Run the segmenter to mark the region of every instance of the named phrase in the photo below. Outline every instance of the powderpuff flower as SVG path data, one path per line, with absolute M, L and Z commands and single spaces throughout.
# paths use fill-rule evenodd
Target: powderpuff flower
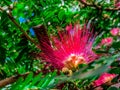
M 101 40 L 101 45 L 103 45 L 108 46 L 112 44 L 113 40 L 113 38 L 112 37 L 108 37 Z
M 99 86 L 106 83 L 111 81 L 111 80 L 117 76 L 116 74 L 103 73 L 98 79 L 94 81 L 94 86 Z
M 110 33 L 112 34 L 110 35 L 117 36 L 118 35 L 120 30 L 118 29 L 120 28 L 114 28 L 112 29 L 111 29 Z
M 48 62 L 49 63 L 54 67 L 60 70 L 64 69 L 65 68 L 69 69 L 70 70 L 76 69 L 77 68 L 79 64 L 87 64 L 93 61 L 98 57 L 92 50 L 92 45 L 94 41 L 95 37 L 95 35 L 93 35 L 93 33 L 86 29 L 86 26 L 85 26 L 82 28 L 80 28 L 80 25 L 76 24 L 75 26 L 74 24 L 74 28 L 72 25 L 70 25 L 66 27 L 66 31 L 64 32 L 59 32 L 59 37 L 53 36 L 51 38 L 50 44 L 49 44 L 45 41 L 46 40 L 42 41 L 42 46 L 44 46 L 44 47 L 40 49 L 43 51 L 42 55 L 40 57 L 46 61 L 44 62 Z

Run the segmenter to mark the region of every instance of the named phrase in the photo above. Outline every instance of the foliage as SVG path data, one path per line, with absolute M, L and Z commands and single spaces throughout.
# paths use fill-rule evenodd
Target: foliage
M 50 89 L 73 90 L 88 90 L 98 88 L 93 86 L 93 82 L 104 72 L 113 73 L 118 76 L 112 81 L 110 85 L 103 84 L 103 85 L 99 86 L 107 90 L 118 90 L 119 87 L 115 84 L 119 83 L 120 75 L 119 77 L 120 71 L 120 57 L 119 53 L 120 47 L 119 45 L 120 41 L 120 31 L 116 36 L 112 35 L 110 31 L 114 28 L 120 28 L 120 8 L 119 1 L 115 0 L 36 0 L 1 0 L 0 3 L 0 82 L 6 78 L 14 76 L 18 76 L 17 80 L 13 83 L 11 83 L 0 88 L 3 90 L 7 89 L 10 90 L 26 90 L 30 89 L 31 90 L 36 89 L 45 90 Z M 59 32 L 57 31 L 64 31 L 66 26 L 70 24 L 76 24 L 80 23 L 81 26 L 84 26 L 84 24 L 94 32 L 92 33 L 97 35 L 93 47 L 93 51 L 99 55 L 99 59 L 96 60 L 88 65 L 83 64 L 78 67 L 76 71 L 72 71 L 72 75 L 70 75 L 61 71 L 54 69 L 51 70 L 51 66 L 45 63 L 41 59 L 37 58 L 42 51 L 39 47 L 39 40 L 35 33 L 33 28 L 39 25 L 44 25 L 47 31 L 48 36 L 57 36 Z M 107 40 L 110 36 L 113 40 L 108 44 L 101 44 L 103 39 Z M 22 75 L 26 74 L 28 71 L 30 73 L 24 77 Z M 37 71 L 41 71 L 40 72 L 36 74 Z

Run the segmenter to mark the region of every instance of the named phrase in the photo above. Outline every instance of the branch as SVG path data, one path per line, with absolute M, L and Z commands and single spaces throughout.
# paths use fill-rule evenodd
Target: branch
M 79 1 L 86 6 L 89 6 L 94 7 L 100 9 L 101 7 L 102 6 L 98 6 L 94 4 L 88 3 L 86 1 L 80 0 Z
M 9 78 L 4 79 L 0 81 L 0 87 L 3 87 L 7 85 L 11 84 L 15 82 L 21 77 L 25 78 L 26 76 L 30 74 L 30 72 L 26 72 L 25 74 L 21 74 L 9 77 Z M 34 75 L 38 75 L 41 71 L 39 70 L 35 72 L 34 71 Z
M 80 2 L 86 6 L 88 6 L 93 7 L 97 9 L 102 10 L 102 9 L 108 11 L 113 11 L 120 10 L 120 7 L 116 8 L 107 8 L 103 9 L 102 6 L 98 6 L 97 4 L 93 3 L 93 4 L 85 2 L 87 1 L 80 0 L 78 1 Z
M 3 87 L 16 81 L 20 78 L 18 77 L 22 77 L 25 78 L 29 73 L 28 71 L 27 73 L 15 76 L 10 77 L 0 81 L 0 87 Z
M 2 7 L 0 7 L 0 11 L 4 11 Z
M 31 38 L 27 33 L 26 31 L 25 33 L 25 31 L 16 21 L 12 15 L 10 11 L 12 10 L 7 10 L 10 12 L 6 12 L 6 13 L 11 21 L 16 25 L 25 36 L 27 39 L 36 45 L 37 45 L 36 41 L 33 41 L 35 40 Z M 0 9 L 2 12 L 5 11 L 1 6 Z
M 8 16 L 11 21 L 19 28 L 22 33 L 23 31 L 23 33 L 28 40 L 29 40 L 36 45 L 38 44 L 25 32 L 25 30 L 18 24 L 10 13 L 7 13 Z

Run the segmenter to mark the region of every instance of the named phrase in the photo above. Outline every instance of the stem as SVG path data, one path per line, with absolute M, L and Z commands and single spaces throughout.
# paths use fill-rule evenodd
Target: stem
M 16 21 L 12 15 L 10 11 L 11 11 L 10 9 L 8 13 L 6 13 L 11 21 L 19 28 L 22 33 L 23 31 L 23 33 L 27 39 L 36 45 L 37 45 L 37 42 L 33 41 L 35 40 L 31 38 L 27 33 L 26 31 L 25 33 L 25 31 Z M 2 7 L 0 7 L 0 11 L 4 12 L 5 10 L 4 11 Z
M 18 77 L 22 77 L 25 78 L 29 73 L 28 71 L 27 73 L 15 76 L 10 77 L 0 81 L 0 87 L 3 87 L 16 81 L 20 78 Z
M 19 28 L 22 33 L 23 31 L 23 33 L 28 40 L 29 40 L 36 45 L 38 44 L 34 41 L 35 40 L 31 38 L 19 24 L 18 24 L 10 13 L 7 13 L 8 16 L 11 21 Z
M 8 78 L 4 79 L 0 81 L 0 87 L 3 87 L 7 85 L 11 84 L 15 82 L 21 77 L 25 78 L 26 76 L 30 74 L 30 72 L 25 72 L 27 73 L 15 75 Z M 38 70 L 39 71 L 34 72 L 34 75 L 37 75 L 42 72 Z
M 103 10 L 101 9 L 108 11 L 113 11 L 120 10 L 120 7 L 116 8 L 107 8 L 103 9 L 102 6 L 98 6 L 97 4 L 93 3 L 93 4 L 85 2 L 87 1 L 80 0 L 78 1 L 80 2 L 86 6 L 95 7 L 96 9 Z
M 5 11 L 1 8 L 3 7 L 0 7 L 0 11 Z

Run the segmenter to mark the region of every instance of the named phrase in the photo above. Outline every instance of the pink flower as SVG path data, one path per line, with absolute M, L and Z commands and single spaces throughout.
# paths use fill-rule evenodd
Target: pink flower
M 112 44 L 113 40 L 113 38 L 112 37 L 108 37 L 101 40 L 101 45 L 103 45 L 108 46 Z
M 68 25 L 70 26 L 66 26 L 66 30 L 69 32 L 72 28 L 72 24 Z
M 54 67 L 60 70 L 60 69 L 67 68 L 71 70 L 76 68 L 79 64 L 87 64 L 93 61 L 98 57 L 92 50 L 92 45 L 94 41 L 95 36 L 88 30 L 87 30 L 85 26 L 83 27 L 85 28 L 80 29 L 80 25 L 76 24 L 78 25 L 74 25 L 74 27 L 71 25 L 66 27 L 66 32 L 59 32 L 59 37 L 52 36 L 51 39 L 51 45 L 47 44 L 46 40 L 45 42 L 44 40 L 42 43 L 44 47 L 43 49 L 42 47 L 43 55 L 42 53 L 41 58 L 45 60 L 45 62 L 48 62 L 49 63 Z
M 120 8 L 120 1 L 116 3 L 115 6 L 115 7 Z
M 99 86 L 110 81 L 117 76 L 116 75 L 116 74 L 103 73 L 98 79 L 94 81 L 94 86 Z
M 120 30 L 118 29 L 120 28 L 113 28 L 110 32 L 113 36 L 117 36 L 118 35 Z
M 82 2 L 86 2 L 86 0 L 82 0 Z

